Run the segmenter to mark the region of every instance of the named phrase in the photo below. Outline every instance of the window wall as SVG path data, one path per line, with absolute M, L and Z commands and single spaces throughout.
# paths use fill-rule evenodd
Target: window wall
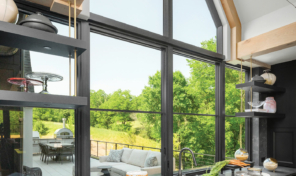
M 188 57 L 173 55 L 173 66 L 174 70 L 173 77 L 173 110 L 174 114 L 173 119 L 173 125 L 174 159 L 179 160 L 179 152 L 181 149 L 186 147 L 192 150 L 197 160 L 197 167 L 193 163 L 192 157 L 189 152 L 182 154 L 182 169 L 186 170 L 191 169 L 196 169 L 212 165 L 215 161 L 215 85 L 215 66 L 212 64 L 204 62 Z M 175 171 L 178 171 L 179 164 L 177 161 Z
M 245 148 L 245 118 L 235 117 L 235 113 L 240 112 L 244 112 L 245 102 L 245 91 L 240 92 L 242 91 L 240 89 L 236 89 L 236 84 L 240 84 L 241 81 L 244 83 L 245 81 L 245 74 L 244 70 L 243 72 L 229 68 L 225 68 L 225 108 L 226 112 L 225 129 L 225 143 L 226 147 L 225 152 L 226 157 L 234 158 L 234 154 L 237 149 L 241 148 Z M 241 100 L 241 96 L 243 97 Z M 241 110 L 241 106 L 242 104 L 242 108 Z M 242 76 L 242 80 L 239 79 L 241 79 Z
M 91 164 L 99 162 L 103 158 L 108 156 L 111 150 L 125 150 L 126 148 L 133 149 L 133 152 L 138 152 L 145 153 L 144 157 L 140 158 L 139 163 L 134 163 L 134 170 L 141 170 L 141 163 L 144 163 L 150 152 L 155 152 L 156 157 L 161 158 L 161 62 L 161 51 L 125 41 L 94 33 L 91 33 L 91 55 L 90 86 L 91 90 L 90 95 L 90 108 L 91 106 L 90 118 L 91 160 Z M 136 158 L 129 161 L 122 160 L 127 164 L 133 162 Z M 161 174 L 161 167 L 160 167 L 155 172 Z M 157 160 L 157 167 L 161 165 L 161 161 Z
M 163 33 L 163 1 L 161 0 L 131 0 L 126 1 L 118 0 L 90 0 L 90 12 L 118 21 L 146 30 L 162 35 Z
M 210 12 L 207 5 L 206 0 L 188 0 L 184 1 L 180 0 L 173 0 L 173 38 L 180 41 L 193 45 L 200 47 L 205 46 L 207 42 L 216 43 L 216 36 L 217 30 Z M 212 50 L 212 48 L 208 47 L 207 50 Z

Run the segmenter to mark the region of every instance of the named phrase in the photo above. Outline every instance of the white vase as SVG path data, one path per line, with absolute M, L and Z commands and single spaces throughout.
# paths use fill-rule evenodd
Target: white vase
M 267 72 L 261 75 L 261 77 L 262 77 L 266 80 L 265 84 L 272 85 L 276 82 L 276 76 L 274 74 Z
M 14 1 L 12 0 L 0 0 L 0 21 L 2 21 L 12 23 L 16 23 L 17 19 L 18 11 L 18 9 Z

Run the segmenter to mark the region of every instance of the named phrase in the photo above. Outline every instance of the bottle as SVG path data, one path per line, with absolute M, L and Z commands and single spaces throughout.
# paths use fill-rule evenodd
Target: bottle
M 274 97 L 267 97 L 264 105 L 263 108 L 264 109 L 268 112 L 271 113 L 275 113 L 276 111 L 276 100 L 275 102 Z

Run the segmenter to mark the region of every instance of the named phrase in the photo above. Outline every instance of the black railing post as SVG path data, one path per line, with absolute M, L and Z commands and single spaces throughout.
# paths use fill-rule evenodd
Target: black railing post
M 115 143 L 115 150 L 117 150 L 117 143 Z
M 98 140 L 97 143 L 97 158 L 98 156 L 98 151 L 99 149 L 98 144 Z

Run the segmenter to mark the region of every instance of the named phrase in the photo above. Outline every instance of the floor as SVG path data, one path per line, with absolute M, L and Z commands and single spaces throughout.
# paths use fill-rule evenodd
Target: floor
M 33 167 L 37 167 L 41 168 L 42 172 L 42 176 L 72 176 L 72 171 L 74 164 L 74 163 L 69 160 L 67 161 L 63 161 L 63 163 L 62 164 L 58 162 L 54 161 L 50 159 L 48 163 L 48 165 L 40 160 L 40 156 L 33 156 Z M 92 158 L 90 159 L 91 165 L 92 165 L 99 162 L 98 160 Z M 97 173 L 92 173 L 91 176 L 96 176 L 99 174 Z

